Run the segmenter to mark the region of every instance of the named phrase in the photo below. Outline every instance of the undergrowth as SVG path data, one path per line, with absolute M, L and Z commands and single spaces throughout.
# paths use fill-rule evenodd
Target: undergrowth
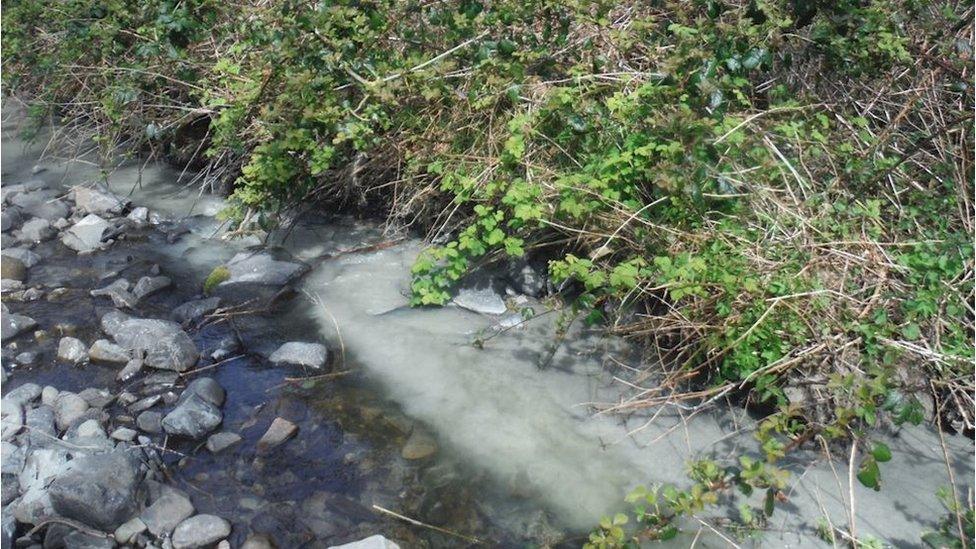
M 628 382 L 634 394 L 603 409 L 621 413 L 680 401 L 702 410 L 735 395 L 766 411 L 756 435 L 764 453 L 696 482 L 698 492 L 640 491 L 645 537 L 671 536 L 671 516 L 700 512 L 719 484 L 763 489 L 763 506 L 741 510 L 744 524 L 762 524 L 781 482 L 775 462 L 800 445 L 859 444 L 858 479 L 876 489 L 884 483 L 876 429 L 933 419 L 945 428 L 973 432 L 973 6 L 967 3 L 920 0 L 715 0 L 639 2 L 463 1 L 228 2 L 153 0 L 143 2 L 9 1 L 3 13 L 3 90 L 26 101 L 36 126 L 57 118 L 59 142 L 81 150 L 93 143 L 109 159 L 121 153 L 166 156 L 192 167 L 197 183 L 231 193 L 230 217 L 242 232 L 265 229 L 312 206 L 380 209 L 394 224 L 422 229 L 435 243 L 413 265 L 413 304 L 443 305 L 466 274 L 487 263 L 534 257 L 549 258 L 549 274 L 574 314 L 646 344 L 652 360 Z M 629 540 L 619 516 L 597 529 L 595 547 Z M 743 477 L 757 464 L 770 476 L 757 484 Z

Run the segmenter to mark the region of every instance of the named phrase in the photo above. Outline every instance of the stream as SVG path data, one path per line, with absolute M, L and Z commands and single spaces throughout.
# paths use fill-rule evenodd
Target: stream
M 187 184 L 191 177 L 164 165 L 127 162 L 104 177 L 94 162 L 62 161 L 45 149 L 45 138 L 27 144 L 18 137 L 18 115 L 5 110 L 2 132 L 2 186 L 35 181 L 55 199 L 77 185 L 105 184 L 107 190 L 149 210 L 146 223 L 127 227 L 102 249 L 80 254 L 66 247 L 59 236 L 24 246 L 5 228 L 3 248 L 29 247 L 39 260 L 28 269 L 23 288 L 37 288 L 44 297 L 25 301 L 22 289 L 4 289 L 4 303 L 10 312 L 32 318 L 38 327 L 4 340 L 4 395 L 28 383 L 76 393 L 91 388 L 145 396 L 152 370 L 119 382 L 119 365 L 65 363 L 57 357 L 60 337 L 69 335 L 89 345 L 105 336 L 102 318 L 117 307 L 109 297 L 89 294 L 116 281 L 166 276 L 172 284 L 123 309 L 130 317 L 169 319 L 182 303 L 203 299 L 203 282 L 217 266 L 258 257 L 308 270 L 280 284 L 225 281 L 213 290 L 221 300 L 218 310 L 183 326 L 200 352 L 197 374 L 162 380 L 155 391 L 164 396 L 153 409 L 165 414 L 179 404 L 177 393 L 196 377 L 209 376 L 226 391 L 219 430 L 241 436 L 235 447 L 215 454 L 205 447 L 206 440 L 146 433 L 159 450 L 166 483 L 188 495 L 196 511 L 229 520 L 232 548 L 260 539 L 275 547 L 329 547 L 380 534 L 404 547 L 541 546 L 580 547 L 601 516 L 626 508 L 622 497 L 637 484 L 669 483 L 687 485 L 687 460 L 706 456 L 725 463 L 758 449 L 752 435 L 757 418 L 723 404 L 694 411 L 676 405 L 621 416 L 595 413 L 595 405 L 622 401 L 641 355 L 624 342 L 574 322 L 565 340 L 552 347 L 559 311 L 551 312 L 552 302 L 521 294 L 498 276 L 463 294 L 464 305 L 430 309 L 409 308 L 410 267 L 424 242 L 371 220 L 310 213 L 269 234 L 228 238 L 226 225 L 216 217 L 224 202 Z M 829 460 L 819 451 L 798 452 L 787 465 L 792 474 L 786 500 L 766 530 L 733 540 L 693 520 L 667 546 L 821 547 L 815 527 L 821 517 L 845 527 L 853 515 L 858 535 L 872 535 L 896 547 L 920 546 L 922 532 L 933 530 L 944 511 L 936 496 L 937 487 L 949 485 L 949 470 L 962 497 L 973 487 L 972 439 L 945 434 L 945 456 L 938 432 L 926 426 L 896 429 L 885 435 L 895 457 L 882 468 L 884 487 L 879 493 L 849 481 L 846 455 Z M 272 363 L 272 355 L 286 342 L 324 343 L 329 349 L 328 364 L 322 368 Z M 259 442 L 278 417 L 297 427 L 293 436 L 268 452 Z M 107 406 L 107 433 L 118 427 L 137 428 L 134 415 L 118 398 Z M 706 514 L 737 519 L 733 505 Z M 31 363 L 16 364 L 23 353 L 35 354 Z M 529 308 L 535 316 L 524 323 L 519 311 Z

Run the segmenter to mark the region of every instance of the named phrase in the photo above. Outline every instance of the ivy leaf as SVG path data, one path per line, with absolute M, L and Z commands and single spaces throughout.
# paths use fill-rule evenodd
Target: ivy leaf
M 861 484 L 876 491 L 880 490 L 880 471 L 876 460 L 873 456 L 869 456 L 862 463 L 857 474 L 857 477 Z
M 892 454 L 890 449 L 885 443 L 876 442 L 874 446 L 872 451 L 872 455 L 877 462 L 889 462 L 892 458 Z

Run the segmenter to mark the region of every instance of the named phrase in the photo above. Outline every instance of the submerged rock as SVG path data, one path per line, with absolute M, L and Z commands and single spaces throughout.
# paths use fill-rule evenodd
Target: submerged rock
M 126 279 L 119 279 L 114 281 L 107 286 L 90 291 L 90 295 L 97 297 L 103 296 L 111 298 L 112 302 L 116 307 L 133 308 L 137 304 L 138 298 L 128 291 L 131 285 Z
M 222 414 L 219 408 L 193 392 L 189 396 L 185 398 L 168 414 L 162 419 L 162 427 L 168 434 L 184 436 L 194 439 L 200 438 L 215 429 L 222 422 Z
M 191 338 L 175 322 L 153 319 L 141 319 L 131 318 L 117 323 L 111 322 L 110 333 L 121 347 L 131 351 L 143 350 L 146 354 L 145 364 L 151 367 L 182 372 L 195 365 L 199 357 L 199 353 Z M 104 316 L 102 322 L 103 329 L 107 327 Z
M 273 421 L 269 428 L 257 443 L 257 449 L 259 454 L 265 454 L 284 443 L 296 433 L 298 429 L 297 425 L 281 417 L 277 417 Z
M 229 536 L 231 531 L 231 524 L 224 519 L 213 515 L 201 514 L 187 519 L 180 523 L 173 532 L 172 541 L 174 549 L 192 549 L 209 546 Z
M 306 264 L 294 261 L 276 259 L 272 254 L 266 251 L 248 253 L 240 253 L 234 256 L 226 265 L 230 277 L 219 284 L 225 286 L 242 283 L 253 283 L 274 286 L 282 286 L 305 273 L 310 268 Z
M 131 358 L 130 353 L 118 345 L 112 343 L 105 339 L 101 339 L 94 342 L 88 352 L 89 359 L 94 362 L 99 362 L 117 364 L 127 364 Z
M 18 260 L 28 269 L 37 264 L 42 258 L 36 253 L 25 248 L 15 247 L 10 248 L 5 248 L 0 253 L 3 257 L 3 262 L 8 258 L 13 258 Z
M 172 313 L 173 320 L 180 323 L 193 322 L 214 311 L 219 307 L 221 301 L 219 297 L 208 298 L 189 301 L 175 308 Z
M 107 214 L 112 215 L 118 215 L 122 213 L 130 201 L 111 192 L 100 186 L 92 188 L 80 186 L 77 186 L 72 189 L 76 205 L 79 209 L 86 213 L 103 215 Z
M 411 460 L 418 460 L 425 459 L 437 453 L 438 447 L 436 440 L 429 434 L 425 431 L 419 428 L 415 428 L 413 432 L 402 449 L 401 454 L 404 459 Z
M 171 278 L 164 276 L 158 276 L 154 277 L 144 276 L 138 280 L 131 293 L 138 299 L 142 299 L 169 287 L 172 283 Z
M 138 535 L 147 530 L 147 526 L 137 517 L 124 523 L 117 528 L 114 533 L 115 540 L 119 543 L 124 544 L 132 542 Z
M 219 453 L 241 442 L 242 438 L 240 435 L 230 432 L 219 432 L 210 436 L 207 441 L 206 446 L 209 451 L 214 454 Z
M 328 359 L 328 348 L 322 344 L 302 342 L 289 342 L 282 345 L 270 355 L 269 361 L 275 364 L 286 364 L 303 366 L 318 369 L 324 367 Z
M 183 395 L 191 394 L 195 394 L 208 402 L 217 406 L 222 406 L 226 397 L 226 391 L 213 378 L 203 377 L 195 380 L 188 385 Z
M 122 449 L 100 454 L 78 457 L 71 461 L 71 469 L 56 478 L 49 489 L 53 507 L 61 516 L 79 521 L 102 530 L 113 531 L 137 512 L 141 481 L 138 460 Z
M 185 494 L 175 489 L 163 486 L 159 497 L 148 507 L 142 513 L 139 517 L 153 535 L 160 537 L 169 534 L 182 522 L 193 515 L 195 508 Z
M 5 312 L 0 313 L 0 332 L 2 332 L 2 341 L 5 342 L 23 333 L 36 327 L 37 323 L 32 318 L 22 315 Z
M 73 337 L 63 337 L 59 343 L 57 354 L 57 359 L 74 364 L 79 364 L 88 360 L 88 353 L 85 344 L 81 341 Z
M 5 279 L 22 281 L 27 278 L 27 266 L 19 259 L 9 256 L 4 256 L 0 262 L 0 278 Z
M 94 214 L 90 214 L 62 233 L 62 243 L 69 248 L 80 253 L 92 251 L 100 246 L 105 231 L 110 228 L 110 224 L 105 220 Z
M 364 539 L 337 546 L 330 546 L 329 549 L 400 549 L 397 544 L 381 535 L 375 535 Z

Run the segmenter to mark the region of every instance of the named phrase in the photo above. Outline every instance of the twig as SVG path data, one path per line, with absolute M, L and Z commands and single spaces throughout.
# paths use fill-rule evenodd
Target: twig
M 465 540 L 477 544 L 483 544 L 484 542 L 477 538 L 468 536 L 439 527 L 422 522 L 405 516 L 389 510 L 374 504 L 372 508 L 379 512 L 407 522 L 413 525 L 429 529 Z

